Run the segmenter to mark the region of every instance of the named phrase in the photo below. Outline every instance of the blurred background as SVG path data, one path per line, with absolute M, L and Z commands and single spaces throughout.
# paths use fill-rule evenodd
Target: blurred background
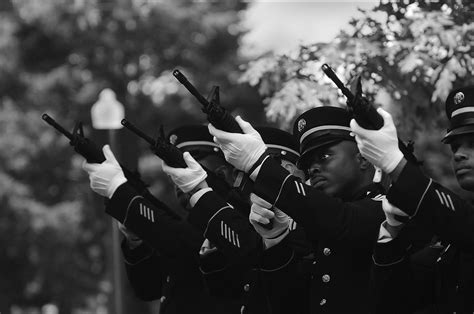
M 364 92 L 373 102 L 394 114 L 401 138 L 415 141 L 415 153 L 423 161 L 427 173 L 468 198 L 473 198 L 457 188 L 451 169 L 449 148 L 439 142 L 446 130 L 444 102 L 450 89 L 474 83 L 474 54 L 471 48 L 474 40 L 473 5 L 469 0 L 434 1 L 280 1 L 86 0 L 0 0 L 0 248 L 0 313 L 117 313 L 120 306 L 123 313 L 154 313 L 158 305 L 138 302 L 133 296 L 124 278 L 118 281 L 112 262 L 116 241 L 112 237 L 112 221 L 104 212 L 102 200 L 90 190 L 88 178 L 81 168 L 83 158 L 74 152 L 67 139 L 44 122 L 40 116 L 46 112 L 70 132 L 78 120 L 83 122 L 85 135 L 102 145 L 114 138 L 113 149 L 121 163 L 131 169 L 138 169 L 154 194 L 167 203 L 176 205 L 170 184 L 161 172 L 159 159 L 150 152 L 146 143 L 126 130 L 100 130 L 92 127 L 91 109 L 104 89 L 110 89 L 109 101 L 117 101 L 123 106 L 126 118 L 151 135 L 156 135 L 161 124 L 166 131 L 188 123 L 206 123 L 198 103 L 172 75 L 172 70 L 178 67 L 205 96 L 215 84 L 221 88 L 221 103 L 235 115 L 239 114 L 255 125 L 271 124 L 290 131 L 295 116 L 310 108 L 328 104 L 344 106 L 344 97 L 319 69 L 323 63 L 329 63 L 344 82 L 362 73 Z M 118 290 L 124 295 L 118 306 L 114 298 Z

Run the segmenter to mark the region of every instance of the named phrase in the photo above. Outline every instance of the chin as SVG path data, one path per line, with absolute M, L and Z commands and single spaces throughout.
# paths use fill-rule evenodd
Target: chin
M 332 197 L 337 197 L 337 190 L 336 190 L 332 188 L 330 187 L 332 186 L 328 186 L 324 187 L 320 189 L 319 190 L 325 194 Z
M 462 189 L 469 191 L 474 191 L 474 179 L 464 178 L 458 178 L 458 182 Z

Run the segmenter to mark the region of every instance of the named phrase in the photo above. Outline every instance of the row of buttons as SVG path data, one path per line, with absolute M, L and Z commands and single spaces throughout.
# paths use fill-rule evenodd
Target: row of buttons
M 328 283 L 330 280 L 330 276 L 327 274 L 326 274 L 322 276 L 322 280 L 324 283 Z M 329 256 L 331 254 L 331 250 L 329 248 L 325 248 L 323 249 L 323 253 L 325 256 Z M 323 298 L 320 302 L 320 306 L 322 306 L 326 304 L 327 302 L 327 300 Z
M 163 303 L 166 301 L 166 296 L 162 296 L 160 299 L 160 302 Z M 170 283 L 171 279 L 170 276 L 167 276 L 166 278 L 166 282 L 169 283 Z

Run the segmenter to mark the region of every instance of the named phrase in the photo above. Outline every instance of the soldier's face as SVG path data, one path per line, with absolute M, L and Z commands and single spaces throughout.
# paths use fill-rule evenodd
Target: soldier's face
M 464 134 L 456 136 L 453 139 L 450 143 L 452 154 L 453 152 L 453 167 L 457 180 L 462 188 L 469 191 L 474 191 L 474 134 Z
M 331 196 L 338 197 L 344 199 L 352 196 L 358 190 L 362 187 L 360 165 L 356 143 L 349 141 L 341 141 L 341 142 L 320 147 L 314 150 L 310 158 L 309 167 L 307 172 L 311 185 L 315 188 Z
M 207 169 L 213 172 L 218 177 L 224 180 L 230 185 L 232 185 L 233 181 L 232 171 L 233 167 L 226 162 L 224 158 L 216 155 L 209 155 L 199 160 L 199 163 Z

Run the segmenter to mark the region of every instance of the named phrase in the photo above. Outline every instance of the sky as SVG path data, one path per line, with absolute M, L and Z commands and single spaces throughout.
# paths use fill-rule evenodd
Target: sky
M 297 1 L 260 0 L 252 2 L 244 14 L 242 26 L 249 31 L 242 39 L 241 52 L 247 56 L 257 55 L 269 50 L 279 53 L 283 53 L 302 43 L 328 42 L 337 35 L 342 28 L 347 27 L 348 23 L 352 17 L 361 15 L 357 8 L 368 10 L 379 4 L 379 0 L 351 1 L 321 1 L 315 0 Z

